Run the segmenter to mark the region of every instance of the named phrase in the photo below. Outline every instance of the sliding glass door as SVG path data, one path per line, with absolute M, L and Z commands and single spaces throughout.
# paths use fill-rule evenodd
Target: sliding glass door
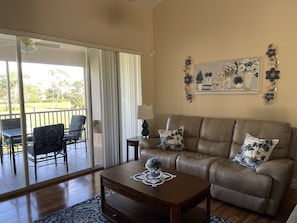
M 29 133 L 33 133 L 35 128 L 52 125 L 63 124 L 65 134 L 69 133 L 72 117 L 82 115 L 87 117 L 86 122 L 88 124 L 87 108 L 85 99 L 86 91 L 85 85 L 86 73 L 86 59 L 84 47 L 25 37 L 20 37 L 21 52 L 21 70 L 23 78 L 24 100 L 25 108 L 26 128 Z M 92 151 L 90 147 L 88 152 L 88 138 L 87 131 L 83 131 L 77 141 L 67 142 L 66 150 L 68 159 L 68 172 L 67 169 L 67 164 L 64 159 L 52 160 L 48 160 L 37 163 L 37 173 L 35 173 L 34 154 L 27 152 L 28 159 L 29 181 L 32 184 L 52 179 L 87 169 L 92 167 L 91 156 L 92 158 Z M 31 147 L 35 143 L 28 141 L 28 146 Z M 87 125 L 82 127 L 86 129 Z M 36 180 L 36 174 L 39 175 Z
M 1 35 L 0 38 L 0 101 L 0 126 L 1 134 L 0 132 L 1 139 L 0 154 L 2 155 L 0 169 L 0 193 L 5 193 L 14 190 L 20 189 L 26 186 L 24 162 L 20 137 L 21 131 L 20 110 L 19 77 L 16 64 L 17 58 L 17 53 L 16 55 L 17 43 L 16 36 L 6 35 Z M 18 129 L 17 133 L 13 133 L 12 129 Z M 13 134 L 17 134 L 17 137 L 13 137 Z
M 13 141 L 1 131 L 2 155 L 2 162 L 0 166 L 0 197 L 16 190 L 28 188 L 35 184 L 51 182 L 58 178 L 62 178 L 70 174 L 73 175 L 93 169 L 115 165 L 126 162 L 126 138 L 137 135 L 139 128 L 136 117 L 136 106 L 141 103 L 141 84 L 140 59 L 139 55 L 89 48 L 82 46 L 33 38 L 0 34 L 0 120 L 19 119 L 18 134 L 12 137 Z M 31 151 L 37 138 L 32 136 L 37 128 L 60 124 L 64 124 L 65 135 L 71 125 L 72 116 L 86 116 L 86 121 L 79 139 L 67 143 L 66 148 L 68 160 L 68 169 L 64 159 L 45 161 L 37 164 L 36 173 L 34 158 Z
M 70 126 L 72 117 L 79 115 L 87 116 L 86 89 L 86 52 L 84 47 L 25 37 L 18 37 L 0 34 L 0 82 L 1 86 L 0 99 L 0 117 L 1 121 L 5 122 L 12 119 L 18 119 L 18 126 L 14 126 L 24 133 L 9 138 L 1 129 L 2 157 L 2 162 L 0 166 L 0 194 L 23 188 L 27 186 L 46 181 L 88 169 L 93 167 L 92 161 L 93 147 L 89 145 L 87 126 L 88 126 L 88 119 L 83 127 L 84 130 L 78 140 L 67 143 L 68 167 L 68 172 L 63 159 L 53 160 L 48 160 L 43 162 L 37 163 L 37 178 L 35 172 L 34 154 L 28 152 L 28 148 L 34 146 L 33 133 L 35 128 L 59 124 L 64 124 L 65 135 Z

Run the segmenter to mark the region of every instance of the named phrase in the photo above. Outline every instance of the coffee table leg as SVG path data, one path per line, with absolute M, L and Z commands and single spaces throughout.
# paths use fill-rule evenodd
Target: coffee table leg
M 170 223 L 180 223 L 181 221 L 181 212 L 180 208 L 176 207 L 171 207 L 170 210 Z
M 104 189 L 103 180 L 101 176 L 100 177 L 100 181 L 101 195 L 101 206 L 103 214 L 104 212 L 104 207 L 105 197 L 105 193 Z

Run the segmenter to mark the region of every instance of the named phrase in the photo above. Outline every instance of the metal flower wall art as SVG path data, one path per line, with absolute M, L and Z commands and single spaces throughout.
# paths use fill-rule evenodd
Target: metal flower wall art
M 264 100 L 265 104 L 271 104 L 275 99 L 277 95 L 278 86 L 277 85 L 277 81 L 280 77 L 280 72 L 278 69 L 279 61 L 277 51 L 277 47 L 272 44 L 270 44 L 266 53 L 266 54 L 268 58 L 268 64 L 270 67 L 270 69 L 266 71 L 266 77 L 265 77 L 269 82 L 270 80 L 270 84 L 267 88 L 267 90 L 264 94 Z
M 191 56 L 188 56 L 185 61 L 184 69 L 183 70 L 185 74 L 184 79 L 185 89 L 186 95 L 186 99 L 190 104 L 192 101 L 191 85 L 192 81 L 192 75 L 190 73 L 190 68 L 192 63 L 191 58 Z

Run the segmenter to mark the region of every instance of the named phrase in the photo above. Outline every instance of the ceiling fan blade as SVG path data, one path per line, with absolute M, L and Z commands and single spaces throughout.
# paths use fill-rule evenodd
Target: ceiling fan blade
M 58 44 L 50 43 L 36 42 L 37 43 L 33 43 L 37 46 L 47 47 L 56 48 L 60 48 L 60 45 Z

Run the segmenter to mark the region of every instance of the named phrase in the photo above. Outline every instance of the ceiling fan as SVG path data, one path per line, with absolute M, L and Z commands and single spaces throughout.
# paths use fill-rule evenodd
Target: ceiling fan
M 21 51 L 25 53 L 32 53 L 37 51 L 38 50 L 38 46 L 47 47 L 56 48 L 60 48 L 60 45 L 58 44 L 42 42 L 41 41 L 40 39 L 37 39 L 25 37 L 20 37 L 21 45 Z
M 27 37 L 20 37 L 20 39 L 21 51 L 24 53 L 31 53 L 35 52 L 41 47 L 60 48 L 60 46 L 61 45 L 50 42 L 38 39 L 31 38 Z M 11 39 L 1 38 L 1 35 L 0 37 L 0 45 L 1 49 L 3 47 L 17 46 L 16 45 L 15 39 Z

